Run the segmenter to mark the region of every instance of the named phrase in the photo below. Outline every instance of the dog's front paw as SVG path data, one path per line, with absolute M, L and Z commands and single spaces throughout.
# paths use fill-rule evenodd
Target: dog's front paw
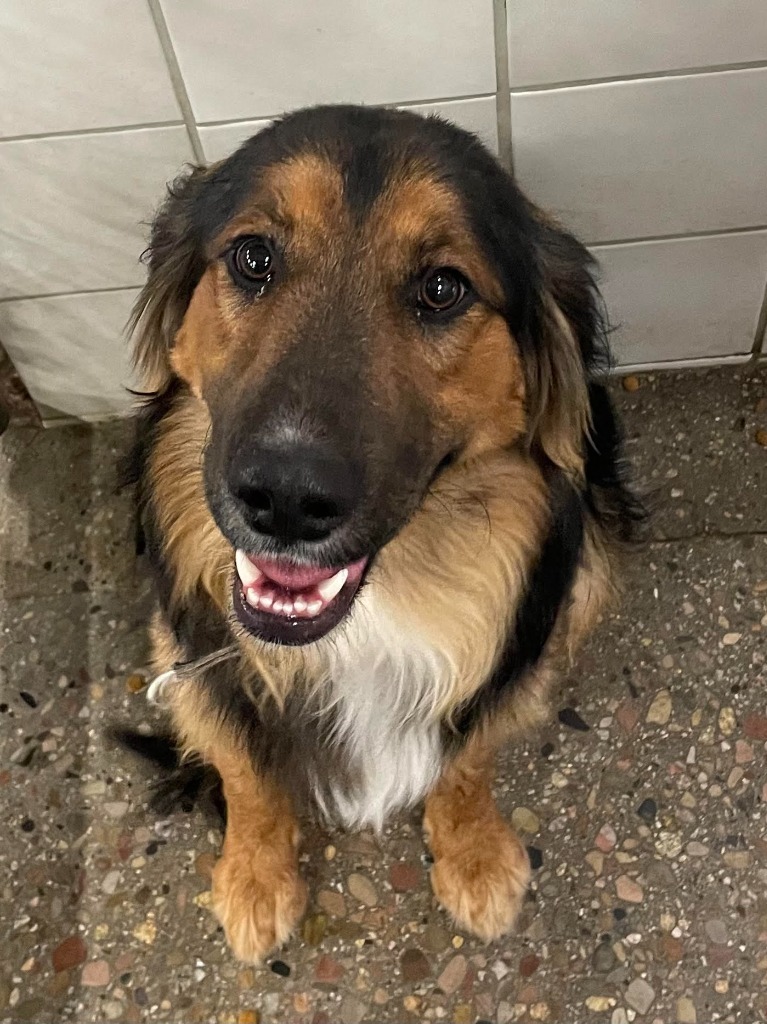
M 307 898 L 307 888 L 296 867 L 281 867 L 275 871 L 274 865 L 265 864 L 251 853 L 226 851 L 214 868 L 212 884 L 213 909 L 224 928 L 228 942 L 235 956 L 241 961 L 255 964 L 261 962 L 266 954 L 286 941 L 294 930 L 304 911 Z
M 518 837 L 500 820 L 490 832 L 468 834 L 452 844 L 436 859 L 431 872 L 431 884 L 436 897 L 445 909 L 451 914 L 457 925 L 487 942 L 493 941 L 511 930 L 520 911 L 530 876 L 530 866 L 527 854 Z

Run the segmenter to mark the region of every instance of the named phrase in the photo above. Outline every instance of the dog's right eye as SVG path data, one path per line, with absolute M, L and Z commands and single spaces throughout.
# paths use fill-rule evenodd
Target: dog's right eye
M 241 240 L 230 251 L 228 261 L 231 272 L 236 282 L 250 289 L 255 288 L 260 295 L 273 278 L 275 267 L 275 255 L 268 241 L 259 237 L 252 237 Z

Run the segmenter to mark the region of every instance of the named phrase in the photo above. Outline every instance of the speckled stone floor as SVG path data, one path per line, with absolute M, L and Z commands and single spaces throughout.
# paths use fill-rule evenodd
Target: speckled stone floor
M 142 1021 L 334 1024 L 366 1021 L 527 1022 L 754 1022 L 767 1018 L 767 446 L 767 373 L 720 371 L 641 379 L 635 392 L 617 388 L 639 477 L 656 492 L 653 541 L 630 560 L 622 609 L 600 629 L 556 694 L 550 723 L 541 733 L 507 752 L 499 765 L 497 796 L 526 839 L 536 870 L 517 934 L 488 947 L 455 930 L 431 897 L 417 814 L 395 822 L 382 837 L 308 832 L 303 865 L 314 895 L 302 933 L 260 970 L 235 964 L 207 907 L 210 870 L 221 839 L 217 821 L 197 810 L 158 821 L 145 807 L 147 771 L 105 739 L 105 726 L 118 720 L 147 723 L 151 717 L 141 690 L 149 593 L 143 570 L 133 559 L 129 496 L 115 493 L 115 463 L 127 427 L 38 429 L 14 427 L 0 439 L 0 522 L 4 568 L 0 582 L 0 802 L 4 833 L 0 845 L 0 1021 Z

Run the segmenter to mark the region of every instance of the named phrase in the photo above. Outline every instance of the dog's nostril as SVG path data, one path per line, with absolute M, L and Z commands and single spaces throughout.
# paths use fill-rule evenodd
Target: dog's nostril
M 260 513 L 267 513 L 272 511 L 273 507 L 273 502 L 271 494 L 266 489 L 243 487 L 240 491 L 239 495 L 242 500 L 253 512 Z
M 300 500 L 299 505 L 300 512 L 307 518 L 317 521 L 324 521 L 334 519 L 338 517 L 340 513 L 338 506 L 333 500 L 327 498 L 316 496 L 306 496 Z

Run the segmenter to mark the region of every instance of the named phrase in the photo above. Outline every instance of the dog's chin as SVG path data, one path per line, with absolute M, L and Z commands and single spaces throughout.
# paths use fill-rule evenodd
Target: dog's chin
M 349 613 L 365 576 L 370 561 L 367 557 L 345 564 L 322 569 L 292 562 L 287 559 L 264 559 L 237 550 L 232 598 L 234 615 L 247 632 L 262 642 L 279 645 L 299 646 L 317 642 L 339 626 Z

